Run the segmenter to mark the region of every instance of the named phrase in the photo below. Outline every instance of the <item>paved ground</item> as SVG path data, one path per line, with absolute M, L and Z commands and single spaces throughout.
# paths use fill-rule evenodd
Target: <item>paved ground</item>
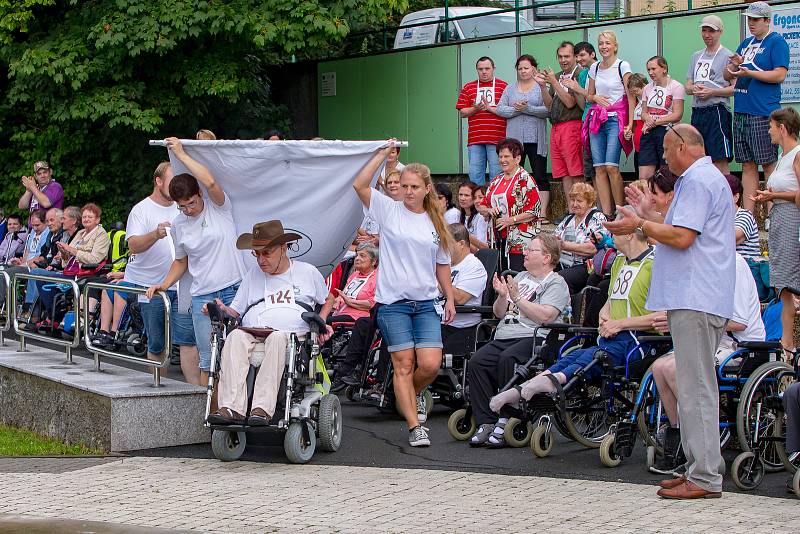
M 394 469 L 322 465 L 291 465 L 244 462 L 224 464 L 215 460 L 135 457 L 61 474 L 5 474 L 0 489 L 0 513 L 31 515 L 35 517 L 93 521 L 149 527 L 216 532 L 486 532 L 666 532 L 686 531 L 740 533 L 762 532 L 787 533 L 800 531 L 796 501 L 727 493 L 722 499 L 696 502 L 673 502 L 658 500 L 652 488 L 634 484 L 434 470 Z

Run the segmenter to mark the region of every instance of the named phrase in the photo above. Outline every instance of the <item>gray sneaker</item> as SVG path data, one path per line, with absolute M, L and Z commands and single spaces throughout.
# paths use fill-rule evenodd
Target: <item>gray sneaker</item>
M 423 393 L 416 396 L 416 405 L 419 423 L 425 423 L 427 420 L 427 413 L 426 406 Z
M 412 447 L 430 446 L 430 441 L 427 433 L 428 429 L 421 426 L 417 426 L 409 431 L 409 442 Z

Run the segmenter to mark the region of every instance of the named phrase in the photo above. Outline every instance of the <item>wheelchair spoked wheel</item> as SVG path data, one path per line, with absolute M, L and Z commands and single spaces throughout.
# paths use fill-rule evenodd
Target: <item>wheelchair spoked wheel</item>
M 521 448 L 527 446 L 530 442 L 533 431 L 533 424 L 513 417 L 509 419 L 504 428 L 504 438 L 507 445 L 516 448 Z
M 290 424 L 284 438 L 284 450 L 287 457 L 291 463 L 302 464 L 306 463 L 312 458 L 316 448 L 317 437 L 313 429 L 309 429 L 309 439 L 310 443 L 306 445 L 303 434 L 303 425 L 308 424 L 301 421 L 297 421 Z
M 582 387 L 582 394 L 566 400 L 566 418 L 557 413 L 557 418 L 561 418 L 569 434 L 569 437 L 587 448 L 599 448 L 602 440 L 608 433 L 612 423 L 607 410 L 607 401 L 602 394 L 601 387 L 586 385 Z M 614 399 L 615 405 L 618 400 Z
M 530 438 L 530 447 L 533 453 L 539 458 L 543 458 L 549 455 L 554 447 L 555 441 L 554 433 L 545 425 L 540 425 L 534 428 Z
M 658 437 L 664 424 L 669 426 L 669 421 L 665 412 L 656 388 L 655 382 L 652 376 L 652 365 L 645 374 L 647 378 L 646 383 L 642 385 L 645 388 L 644 395 L 637 414 L 636 419 L 640 435 L 646 447 L 653 447 L 653 459 L 657 455 L 663 455 L 663 444 Z M 648 463 L 648 467 L 652 464 Z
M 334 452 L 338 450 L 341 444 L 342 436 L 342 418 L 341 405 L 337 396 L 332 394 L 328 394 L 323 396 L 320 402 L 318 412 L 318 423 L 317 432 L 319 436 L 319 441 L 320 447 L 323 451 Z
M 748 491 L 757 488 L 761 483 L 764 477 L 766 471 L 764 461 L 752 452 L 742 452 L 734 459 L 731 469 L 731 475 L 736 486 L 741 489 Z
M 782 416 L 782 404 L 781 397 L 783 392 L 793 380 L 793 367 L 786 363 L 778 361 L 765 363 L 755 370 L 745 384 L 737 407 L 736 428 L 739 444 L 744 452 L 751 452 L 755 441 L 755 429 L 758 422 L 759 439 L 765 441 L 781 432 L 778 421 Z M 778 450 L 782 446 L 772 440 L 765 443 L 761 456 L 767 473 L 784 469 L 784 462 Z
M 467 413 L 467 408 L 462 408 L 457 410 L 449 417 L 447 425 L 448 431 L 453 438 L 459 441 L 466 441 L 474 434 L 477 428 L 477 424 L 474 416 L 466 417 Z
M 619 466 L 622 461 L 622 457 L 616 452 L 616 434 L 610 432 L 604 436 L 600 443 L 599 451 L 601 462 L 604 466 L 611 468 Z
M 220 460 L 226 462 L 238 460 L 242 455 L 246 447 L 246 432 L 232 432 L 224 430 L 213 430 L 211 442 L 212 450 L 215 457 Z

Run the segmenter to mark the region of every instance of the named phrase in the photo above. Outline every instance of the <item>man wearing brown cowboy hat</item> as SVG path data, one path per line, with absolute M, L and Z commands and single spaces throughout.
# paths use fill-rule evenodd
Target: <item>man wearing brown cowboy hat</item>
M 38 209 L 63 208 L 64 192 L 62 186 L 52 178 L 52 172 L 47 161 L 37 161 L 34 165 L 34 176 L 23 176 L 21 179 L 22 184 L 25 188 L 25 191 L 20 198 L 18 204 L 18 209 L 28 209 L 30 214 Z
M 242 326 L 246 328 L 270 328 L 274 330 L 264 341 L 264 357 L 262 362 L 253 361 L 253 350 L 259 339 L 242 329 L 233 330 L 226 338 L 219 375 L 218 411 L 209 416 L 209 422 L 219 424 L 244 421 L 247 404 L 246 378 L 251 364 L 261 365 L 254 385 L 252 405 L 247 421 L 249 425 L 267 425 L 275 412 L 278 390 L 285 363 L 285 355 L 290 333 L 305 334 L 310 330 L 300 315 L 317 305 L 323 305 L 319 315 L 325 319 L 332 309 L 333 299 L 320 272 L 312 264 L 288 259 L 287 243 L 301 239 L 299 234 L 284 231 L 281 221 L 272 220 L 256 224 L 251 233 L 243 233 L 237 240 L 236 247 L 241 250 L 251 250 L 258 263 L 244 278 L 230 306 L 226 306 L 219 300 L 215 301 L 221 310 L 235 317 L 242 316 Z M 332 330 L 329 325 L 326 332 L 320 334 L 318 340 L 321 344 L 330 336 Z

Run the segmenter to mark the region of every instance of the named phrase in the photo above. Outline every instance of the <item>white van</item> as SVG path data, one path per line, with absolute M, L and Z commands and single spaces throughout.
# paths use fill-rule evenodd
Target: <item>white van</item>
M 395 38 L 394 49 L 428 45 L 448 41 L 457 41 L 513 33 L 517 31 L 515 12 L 493 13 L 498 8 L 472 7 L 450 7 L 448 11 L 449 18 L 485 13 L 487 15 L 460 20 L 450 21 L 448 25 L 448 38 L 444 39 L 445 23 L 445 8 L 435 8 L 414 12 L 403 17 Z M 530 31 L 534 28 L 521 12 L 519 18 L 519 31 Z M 432 24 L 404 28 L 405 25 L 422 23 L 431 22 Z

